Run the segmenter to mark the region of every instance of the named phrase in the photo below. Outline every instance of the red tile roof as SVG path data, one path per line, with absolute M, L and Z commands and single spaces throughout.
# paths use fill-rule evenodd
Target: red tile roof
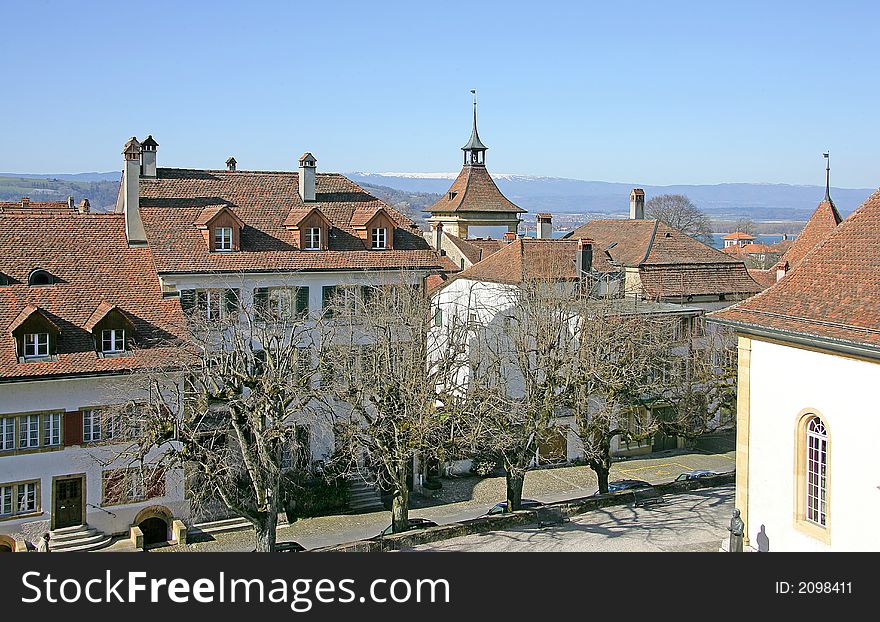
M 510 284 L 517 284 L 529 279 L 542 279 L 573 280 L 577 278 L 575 261 L 578 247 L 578 240 L 560 240 L 518 239 L 512 242 L 505 244 L 503 248 L 469 268 L 456 274 L 452 279 L 463 279 Z M 616 270 L 594 246 L 593 257 L 593 268 L 601 272 L 611 272 Z
M 843 221 L 832 201 L 822 201 L 811 216 L 804 228 L 791 245 L 783 257 L 788 262 L 791 269 L 795 268 L 813 248 L 817 246 L 833 230 Z
M 608 253 L 616 264 L 626 267 L 638 267 L 646 296 L 653 298 L 725 294 L 746 295 L 756 293 L 762 289 L 749 275 L 743 262 L 688 236 L 658 220 L 639 219 L 592 220 L 566 235 L 564 239 L 590 238 L 594 239 L 594 248 Z
M 163 299 L 150 250 L 146 248 L 129 248 L 125 234 L 124 217 L 120 214 L 79 213 L 71 210 L 53 212 L 7 212 L 0 214 L 0 271 L 10 277 L 10 285 L 0 286 L 0 378 L 30 378 L 50 376 L 120 372 L 161 362 L 165 349 L 162 345 L 180 333 L 183 320 L 178 299 Z M 25 310 L 37 307 L 60 330 L 56 361 L 19 363 L 10 327 Z M 92 334 L 85 328 L 95 313 L 114 305 L 126 314 L 136 328 L 136 349 L 124 356 L 114 358 L 97 356 Z M 46 270 L 55 277 L 55 285 L 28 287 L 28 274 L 36 267 Z
M 422 211 L 434 213 L 469 212 L 511 212 L 517 214 L 526 212 L 507 199 L 498 188 L 485 167 L 465 165 L 459 175 L 445 194 L 430 207 Z
M 877 233 L 880 229 L 880 190 L 866 200 L 863 205 L 837 226 L 791 271 L 779 282 L 762 293 L 738 304 L 712 314 L 712 318 L 735 326 L 745 331 L 764 329 L 840 343 L 880 349 L 880 241 Z
M 722 237 L 722 239 L 726 240 L 730 239 L 735 240 L 752 240 L 756 237 L 744 232 L 738 231 L 737 232 L 733 232 Z
M 251 271 L 442 268 L 440 258 L 430 247 L 414 223 L 340 174 L 324 173 L 316 175 L 316 202 L 305 204 L 299 195 L 298 173 L 200 170 L 159 168 L 155 179 L 140 178 L 140 211 L 158 273 L 236 272 Z M 210 253 L 201 233 L 193 225 L 205 208 L 231 207 L 244 224 L 241 234 L 241 251 L 228 253 Z M 384 209 L 399 226 L 394 231 L 393 250 L 369 250 L 354 228 L 352 222 L 355 216 Z M 316 207 L 331 225 L 327 251 L 305 251 L 298 248 L 298 236 L 287 228 L 293 220 L 298 221 Z

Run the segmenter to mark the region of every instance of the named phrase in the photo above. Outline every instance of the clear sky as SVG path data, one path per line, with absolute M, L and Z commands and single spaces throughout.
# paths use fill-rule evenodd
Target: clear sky
M 159 141 L 159 166 L 222 168 L 227 157 L 234 154 L 241 169 L 292 170 L 301 152 L 312 151 L 321 171 L 455 171 L 470 130 L 470 88 L 479 89 L 481 139 L 490 147 L 486 160 L 491 171 L 650 184 L 744 182 L 824 184 L 822 150 L 832 150 L 832 184 L 844 187 L 880 186 L 877 147 L 880 143 L 880 56 L 876 39 L 880 2 L 799 1 L 495 2 L 334 2 L 321 0 L 208 2 L 117 1 L 104 3 L 0 0 L 0 60 L 4 69 L 0 114 L 0 172 L 60 173 L 122 169 L 121 148 L 128 136 L 152 134 Z

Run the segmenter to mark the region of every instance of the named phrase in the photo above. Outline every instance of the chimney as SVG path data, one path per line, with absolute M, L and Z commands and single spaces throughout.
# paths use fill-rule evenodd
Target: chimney
M 593 249 L 593 240 L 589 238 L 582 238 L 578 240 L 578 246 L 576 256 L 576 266 L 577 274 L 579 278 L 587 276 L 591 271 L 592 267 Z
M 789 268 L 788 261 L 781 260 L 775 265 L 776 273 L 776 278 L 777 282 L 781 280 L 786 274 Z
M 515 232 L 514 232 L 509 231 L 504 233 L 503 238 L 504 243 L 510 243 L 516 240 L 516 236 L 517 237 Z
M 227 159 L 226 163 L 228 172 L 235 172 L 236 170 L 236 165 L 237 163 L 234 157 L 233 158 L 232 156 Z
M 316 160 L 311 153 L 307 152 L 299 159 L 299 192 L 301 197 L 304 202 L 312 202 L 316 200 Z
M 439 253 L 442 247 L 443 227 L 443 222 L 435 222 L 431 224 L 434 241 L 433 245 L 435 250 Z
M 131 137 L 124 147 L 123 153 L 124 157 L 124 167 L 122 179 L 122 191 L 120 195 L 121 205 L 117 205 L 117 210 L 125 214 L 126 235 L 130 246 L 146 246 L 145 232 L 139 212 L 139 180 L 141 168 L 141 146 L 135 137 Z
M 68 196 L 67 202 L 68 204 L 68 208 L 72 210 L 73 208 L 74 210 L 74 200 L 73 196 Z
M 143 177 L 154 178 L 157 176 L 157 150 L 158 144 L 150 134 L 141 144 L 141 174 Z
M 552 239 L 552 215 L 549 213 L 537 213 L 537 226 L 536 237 L 539 239 Z
M 644 212 L 645 196 L 644 190 L 640 188 L 635 188 L 631 191 L 630 200 L 630 219 L 636 220 L 640 220 L 645 218 Z
M 86 199 L 82 199 L 78 207 L 78 211 L 81 213 L 89 213 L 90 211 L 90 202 Z
M 30 201 L 29 197 L 22 197 L 21 200 L 21 206 L 24 207 L 28 207 L 30 202 Z

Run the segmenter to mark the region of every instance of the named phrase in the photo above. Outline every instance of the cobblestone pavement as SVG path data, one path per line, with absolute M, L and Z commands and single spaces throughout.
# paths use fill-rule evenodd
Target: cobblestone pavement
M 443 488 L 430 498 L 419 499 L 415 496 L 411 516 L 428 518 L 441 524 L 460 521 L 480 516 L 496 503 L 504 499 L 506 492 L 504 477 L 461 477 L 443 479 Z M 714 453 L 692 450 L 674 450 L 618 461 L 612 467 L 610 479 L 635 478 L 657 483 L 672 480 L 681 472 L 694 469 L 710 469 L 722 472 L 733 470 L 735 463 L 733 449 Z M 342 543 L 374 536 L 390 523 L 390 512 L 385 511 L 361 514 L 325 516 L 298 520 L 291 525 L 278 530 L 278 541 L 295 540 L 308 549 Z M 567 466 L 530 471 L 525 480 L 524 497 L 549 502 L 590 495 L 598 489 L 594 473 L 587 466 Z M 198 542 L 179 547 L 158 548 L 155 552 L 224 551 L 247 551 L 253 549 L 253 531 L 217 533 L 212 541 Z M 122 542 L 105 550 L 124 550 L 126 545 Z
M 613 506 L 580 515 L 561 526 L 549 528 L 525 527 L 465 536 L 414 547 L 416 551 L 547 552 L 629 552 L 718 551 L 727 529 L 733 508 L 734 486 L 725 486 L 683 494 L 663 496 L 663 502 L 645 507 Z

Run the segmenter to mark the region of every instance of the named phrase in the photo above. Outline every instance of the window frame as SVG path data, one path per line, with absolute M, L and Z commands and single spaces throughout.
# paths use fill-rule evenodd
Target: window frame
M 15 482 L 6 482 L 0 483 L 0 520 L 6 520 L 15 518 L 19 516 L 32 515 L 41 513 L 41 481 L 37 480 L 26 480 Z M 21 510 L 21 501 L 30 499 L 31 502 L 25 508 Z
M 214 252 L 230 252 L 234 250 L 233 242 L 234 238 L 234 234 L 233 227 L 229 226 L 218 226 L 214 228 Z M 228 231 L 228 241 L 226 236 L 226 234 Z
M 388 231 L 386 227 L 374 227 L 371 232 L 371 240 L 372 244 L 371 248 L 374 250 L 386 250 L 388 247 L 387 243 Z
M 810 408 L 800 412 L 795 429 L 796 438 L 795 443 L 794 512 L 793 525 L 796 530 L 825 544 L 831 544 L 832 505 L 831 476 L 831 431 L 827 419 L 820 411 Z M 810 519 L 809 489 L 812 483 L 810 477 L 810 424 L 815 421 L 821 422 L 824 431 L 824 449 L 824 478 L 817 498 L 820 502 L 824 501 L 824 524 Z M 824 500 L 820 494 L 824 490 Z M 818 476 L 822 476 L 821 471 Z
M 125 351 L 126 342 L 125 329 L 120 328 L 101 329 L 101 352 L 105 354 L 117 354 Z M 108 340 L 111 346 L 110 350 L 107 348 Z M 121 335 L 117 338 L 117 334 Z M 109 341 L 108 338 L 108 332 L 109 334 Z
M 322 227 L 307 227 L 304 232 L 304 242 L 303 246 L 304 250 L 317 251 L 315 250 L 321 250 Z
M 39 333 L 25 333 L 22 338 L 22 355 L 25 360 L 48 358 L 50 355 L 50 349 L 49 345 L 50 341 L 48 332 L 41 332 Z M 41 346 L 45 346 L 45 353 L 40 352 Z M 32 346 L 33 354 L 28 354 L 28 350 Z M 41 337 L 45 338 L 43 343 L 42 343 Z

